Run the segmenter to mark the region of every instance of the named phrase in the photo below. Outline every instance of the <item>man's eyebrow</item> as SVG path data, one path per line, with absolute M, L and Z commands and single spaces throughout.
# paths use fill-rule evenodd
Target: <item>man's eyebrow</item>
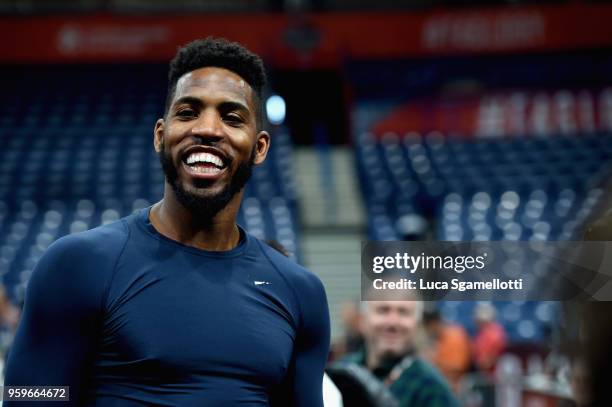
M 177 106 L 183 104 L 200 106 L 203 104 L 201 100 L 195 97 L 191 96 L 183 96 L 176 100 L 172 105 Z
M 227 111 L 235 111 L 239 110 L 244 112 L 246 113 L 250 113 L 250 109 L 244 104 L 236 101 L 225 101 L 219 104 L 220 109 Z
M 247 105 L 237 101 L 224 101 L 219 104 L 219 108 L 228 111 L 234 111 L 239 110 L 250 114 L 250 110 Z M 204 103 L 199 98 L 192 96 L 183 96 L 176 100 L 172 105 L 176 106 L 184 104 L 201 107 Z

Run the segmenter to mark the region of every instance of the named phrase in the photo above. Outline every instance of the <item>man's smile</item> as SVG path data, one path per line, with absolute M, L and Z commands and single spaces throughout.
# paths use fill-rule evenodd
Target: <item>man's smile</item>
M 209 162 L 197 162 L 190 165 L 183 162 L 182 165 L 185 170 L 188 174 L 194 178 L 210 180 L 215 180 L 220 178 L 226 171 L 227 167 L 220 168 L 213 164 Z
M 226 157 L 224 153 L 215 148 L 196 146 L 198 147 L 189 148 L 185 154 L 183 154 L 182 165 L 186 172 L 192 177 L 200 179 L 213 180 L 218 179 L 227 170 L 229 161 Z

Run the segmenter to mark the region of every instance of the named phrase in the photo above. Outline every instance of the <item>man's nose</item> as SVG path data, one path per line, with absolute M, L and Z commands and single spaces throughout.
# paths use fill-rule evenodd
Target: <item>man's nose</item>
M 394 328 L 398 326 L 400 321 L 400 316 L 399 314 L 394 312 L 390 312 L 387 316 L 387 320 L 386 321 L 388 326 Z
M 192 126 L 191 133 L 192 135 L 201 138 L 213 138 L 217 139 L 223 137 L 222 123 L 219 115 L 217 112 L 208 110 L 203 111 L 193 127 Z

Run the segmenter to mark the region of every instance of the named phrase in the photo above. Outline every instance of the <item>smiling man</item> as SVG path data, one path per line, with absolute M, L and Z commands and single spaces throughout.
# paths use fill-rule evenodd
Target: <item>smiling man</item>
M 124 406 L 158 405 L 173 406 L 322 406 L 322 377 L 329 346 L 329 318 L 325 292 L 318 278 L 240 228 L 235 222 L 245 186 L 253 166 L 264 162 L 271 138 L 262 128 L 261 92 L 266 79 L 261 59 L 234 42 L 209 38 L 191 43 L 180 49 L 170 66 L 168 94 L 165 116 L 156 122 L 153 141 L 166 176 L 163 199 L 152 207 L 108 225 L 60 239 L 50 247 L 37 266 L 28 287 L 23 317 L 8 361 L 5 386 L 69 386 L 70 403 L 75 405 Z

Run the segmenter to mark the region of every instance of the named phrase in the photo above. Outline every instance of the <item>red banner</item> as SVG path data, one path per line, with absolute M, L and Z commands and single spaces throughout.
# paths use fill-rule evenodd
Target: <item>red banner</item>
M 160 16 L 145 17 L 104 15 L 65 17 L 0 17 L 0 34 L 5 40 L 0 43 L 0 62 L 168 61 L 178 46 L 194 39 L 210 35 L 221 36 L 241 42 L 278 66 L 311 68 L 336 67 L 344 58 L 387 58 L 460 54 L 565 50 L 588 48 L 606 48 L 612 46 L 612 4 L 569 4 L 535 7 L 498 7 L 473 10 L 383 13 L 330 13 L 297 17 L 283 14 Z
M 388 132 L 403 134 L 414 132 L 422 134 L 437 132 L 467 136 L 486 137 L 521 136 L 528 134 L 538 136 L 562 134 L 568 135 L 587 134 L 599 131 L 612 132 L 612 87 L 597 90 L 577 89 L 560 89 L 555 91 L 518 89 L 488 92 L 469 96 L 430 98 L 426 100 L 413 101 L 398 107 L 373 126 L 374 134 L 383 135 Z

